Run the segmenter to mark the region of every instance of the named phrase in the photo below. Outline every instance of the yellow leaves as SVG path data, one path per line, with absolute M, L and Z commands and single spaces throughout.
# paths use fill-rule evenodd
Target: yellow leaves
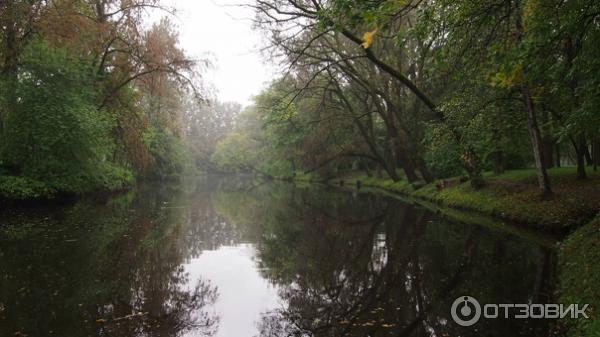
M 373 44 L 375 36 L 379 29 L 377 28 L 374 29 L 374 30 L 367 32 L 366 31 L 363 35 L 363 43 L 361 44 L 364 49 L 367 49 Z
M 535 20 L 535 15 L 539 12 L 540 6 L 539 1 L 537 0 L 530 0 L 525 3 L 522 16 L 523 18 L 524 29 L 527 31 L 527 28 L 532 20 Z
M 491 82 L 492 86 L 496 87 L 500 87 L 509 88 L 522 83 L 523 79 L 523 64 L 517 64 L 503 71 L 500 71 L 495 74 L 491 76 Z
M 281 112 L 279 116 L 278 116 L 281 121 L 287 121 L 291 120 L 295 112 L 295 109 L 291 106 L 284 108 L 283 112 L 282 110 Z

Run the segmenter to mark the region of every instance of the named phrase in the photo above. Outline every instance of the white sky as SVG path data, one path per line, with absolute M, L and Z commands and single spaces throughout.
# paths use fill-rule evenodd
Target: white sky
M 250 0 L 169 0 L 162 3 L 173 5 L 177 10 L 176 17 L 171 19 L 179 28 L 181 45 L 190 56 L 198 59 L 209 58 L 213 65 L 213 69 L 209 69 L 204 75 L 206 84 L 215 88 L 217 98 L 222 101 L 234 101 L 246 105 L 250 104 L 252 96 L 256 95 L 275 75 L 275 67 L 264 63 L 258 49 L 262 46 L 260 33 L 251 29 L 251 19 L 254 14 L 251 8 L 234 5 L 246 3 Z

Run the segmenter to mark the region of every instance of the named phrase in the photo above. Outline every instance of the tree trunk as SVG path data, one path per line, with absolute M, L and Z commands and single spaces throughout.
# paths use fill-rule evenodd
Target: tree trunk
M 494 174 L 499 174 L 504 173 L 505 169 L 504 160 L 504 155 L 503 151 L 497 150 L 492 153 L 493 165 L 494 165 L 493 170 Z
M 434 103 L 429 96 L 424 93 L 411 79 L 403 74 L 398 70 L 386 63 L 376 56 L 370 48 L 363 48 L 366 58 L 381 70 L 400 82 L 420 100 L 435 116 L 441 122 L 446 122 L 446 117 L 442 111 Z M 477 189 L 482 188 L 485 184 L 478 161 L 475 153 L 471 148 L 467 152 L 468 156 L 473 159 L 470 163 L 463 161 L 470 178 L 472 187 Z M 348 29 L 342 28 L 341 33 L 357 45 L 362 45 L 364 41 L 357 36 L 351 33 Z M 462 145 L 462 137 L 458 129 L 446 124 L 449 127 L 454 139 L 458 145 Z M 475 166 L 471 165 L 475 162 Z
M 555 141 L 551 135 L 550 114 L 547 110 L 540 109 L 541 113 L 540 115 L 542 127 L 541 131 L 543 135 L 544 160 L 547 168 L 554 168 L 554 149 Z
M 587 144 L 584 136 L 580 135 L 577 142 L 572 142 L 575 148 L 577 161 L 577 173 L 576 180 L 582 180 L 587 178 L 587 175 L 585 167 L 585 155 Z
M 535 112 L 534 103 L 528 86 L 525 82 L 520 84 L 520 89 L 528 119 L 528 130 L 530 135 L 533 151 L 535 165 L 537 173 L 538 185 L 542 196 L 548 196 L 552 194 L 549 176 L 547 175 L 546 162 L 544 159 L 544 146 L 540 130 L 538 124 Z M 519 13 L 515 21 L 517 33 L 516 39 L 518 43 L 522 43 L 523 38 L 525 34 L 525 29 L 523 23 L 523 13 Z M 526 78 L 526 68 L 523 71 L 524 78 Z M 516 3 L 520 6 L 519 2 Z
M 501 139 L 500 130 L 497 128 L 492 129 L 492 130 L 492 143 L 494 147 L 494 151 L 491 153 L 493 164 L 493 170 L 494 174 L 499 174 L 503 173 L 505 169 L 504 160 L 505 159 L 504 152 L 500 147 Z
M 485 185 L 485 181 L 483 177 L 479 160 L 473 148 L 470 146 L 465 149 L 462 155 L 462 161 L 465 168 L 469 177 L 471 187 L 475 189 L 482 189 Z
M 415 182 L 419 180 L 419 178 L 416 173 L 416 166 L 414 162 L 407 153 L 406 149 L 401 146 L 399 140 L 395 134 L 395 138 L 391 142 L 392 146 L 394 147 L 396 156 L 399 162 L 405 173 L 407 180 L 411 183 Z M 392 131 L 395 132 L 395 129 Z
M 296 177 L 296 166 L 294 158 L 290 158 L 290 162 L 292 174 L 292 177 Z
M 596 135 L 594 135 L 592 141 L 592 155 L 594 171 L 596 171 L 597 167 L 600 162 L 600 136 Z
M 556 165 L 554 165 L 554 160 L 553 156 L 554 152 L 554 142 L 550 137 L 546 136 L 544 136 L 543 141 L 544 155 L 544 159 L 547 168 L 552 168 Z
M 386 172 L 391 179 L 395 182 L 399 181 L 401 180 L 396 171 L 396 167 L 395 164 L 389 162 L 389 161 L 390 160 L 386 161 L 386 166 L 385 168 Z
M 402 167 L 406 175 L 407 179 L 409 183 L 413 183 L 419 180 L 419 178 L 416 173 L 416 169 L 414 163 L 411 159 L 404 155 L 400 158 L 400 159 Z
M 432 172 L 429 169 L 426 163 L 423 159 L 423 158 L 419 157 L 416 161 L 417 167 L 423 178 L 423 179 L 426 183 L 430 183 L 434 181 L 434 176 Z
M 555 147 L 556 166 L 557 168 L 561 167 L 561 161 L 560 148 L 560 144 L 556 144 Z
M 582 145 L 584 148 L 583 147 L 586 163 L 588 165 L 593 165 L 593 161 L 592 156 L 590 152 L 588 144 L 586 138 L 585 140 L 585 136 L 582 136 Z
M 376 174 L 378 178 L 383 178 L 382 169 L 381 165 L 377 165 L 376 168 Z
M 546 167 L 546 162 L 544 159 L 544 148 L 540 131 L 535 113 L 533 101 L 528 88 L 527 85 L 522 85 L 521 90 L 528 118 L 528 127 L 531 139 L 538 181 L 538 186 L 542 195 L 547 196 L 552 194 L 552 191 Z
M 369 162 L 364 160 L 359 160 L 359 167 L 363 169 L 364 170 L 367 177 L 372 177 L 372 173 L 370 167 Z

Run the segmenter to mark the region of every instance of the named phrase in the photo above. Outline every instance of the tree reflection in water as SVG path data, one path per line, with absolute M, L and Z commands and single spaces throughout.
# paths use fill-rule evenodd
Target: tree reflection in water
M 534 297 L 544 293 L 548 301 L 550 280 L 548 268 L 542 267 L 551 254 L 545 248 L 476 226 L 451 222 L 411 204 L 370 195 L 360 195 L 322 190 L 279 188 L 254 189 L 249 193 L 219 198 L 229 201 L 235 200 L 235 216 L 238 222 L 261 224 L 258 240 L 258 254 L 263 274 L 277 286 L 284 305 L 281 309 L 264 314 L 259 325 L 260 337 L 291 336 L 478 336 L 484 331 L 491 336 L 548 336 L 548 321 L 489 320 L 480 322 L 475 329 L 463 329 L 450 320 L 450 307 L 455 298 L 464 294 L 472 295 L 486 303 L 526 303 Z
M 485 303 L 520 303 L 549 301 L 554 258 L 547 248 L 482 226 L 456 223 L 408 203 L 379 196 L 314 188 L 299 188 L 289 184 L 271 184 L 231 186 L 232 181 L 216 186 L 216 180 L 191 190 L 171 189 L 166 186 L 157 186 L 103 201 L 82 201 L 62 209 L 26 211 L 0 215 L 0 337 L 12 335 L 78 337 L 212 336 L 217 334 L 220 319 L 213 306 L 219 296 L 217 287 L 204 279 L 192 280 L 186 269 L 203 251 L 244 243 L 256 248 L 257 269 L 277 290 L 283 306 L 279 309 L 264 313 L 257 324 L 259 336 L 332 336 L 549 336 L 546 321 L 504 320 L 483 320 L 474 328 L 459 328 L 450 318 L 450 305 L 460 295 L 470 295 Z
M 219 318 L 210 308 L 218 297 L 217 288 L 205 280 L 190 280 L 183 266 L 189 255 L 198 252 L 198 246 L 185 246 L 180 239 L 189 218 L 189 207 L 180 207 L 189 201 L 182 191 L 152 187 L 148 189 L 100 202 L 85 200 L 64 209 L 39 210 L 35 212 L 23 212 L 5 217 L 4 228 L 22 228 L 31 222 L 36 229 L 2 241 L 0 267 L 2 293 L 0 299 L 3 309 L 0 313 L 0 335 L 53 336 L 180 336 L 192 331 L 194 336 L 213 336 L 217 330 Z M 199 203 L 209 202 L 209 198 L 205 195 L 194 200 Z

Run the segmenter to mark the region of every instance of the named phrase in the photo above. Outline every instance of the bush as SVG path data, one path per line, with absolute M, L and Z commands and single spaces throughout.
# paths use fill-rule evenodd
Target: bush
M 13 200 L 26 200 L 44 198 L 52 198 L 57 192 L 54 188 L 50 187 L 46 183 L 26 177 L 6 176 L 0 176 L 0 198 L 3 198 Z
M 111 133 L 115 125 L 114 119 L 108 112 L 97 109 L 92 70 L 86 60 L 72 59 L 65 50 L 50 47 L 44 43 L 33 41 L 24 52 L 18 81 L 15 85 L 16 95 L 19 99 L 6 117 L 0 145 L 0 165 L 6 173 L 0 181 L 0 196 L 13 199 L 53 198 L 58 192 L 79 193 L 103 189 L 113 190 L 122 188 L 134 180 L 131 172 L 108 161 L 116 148 Z

